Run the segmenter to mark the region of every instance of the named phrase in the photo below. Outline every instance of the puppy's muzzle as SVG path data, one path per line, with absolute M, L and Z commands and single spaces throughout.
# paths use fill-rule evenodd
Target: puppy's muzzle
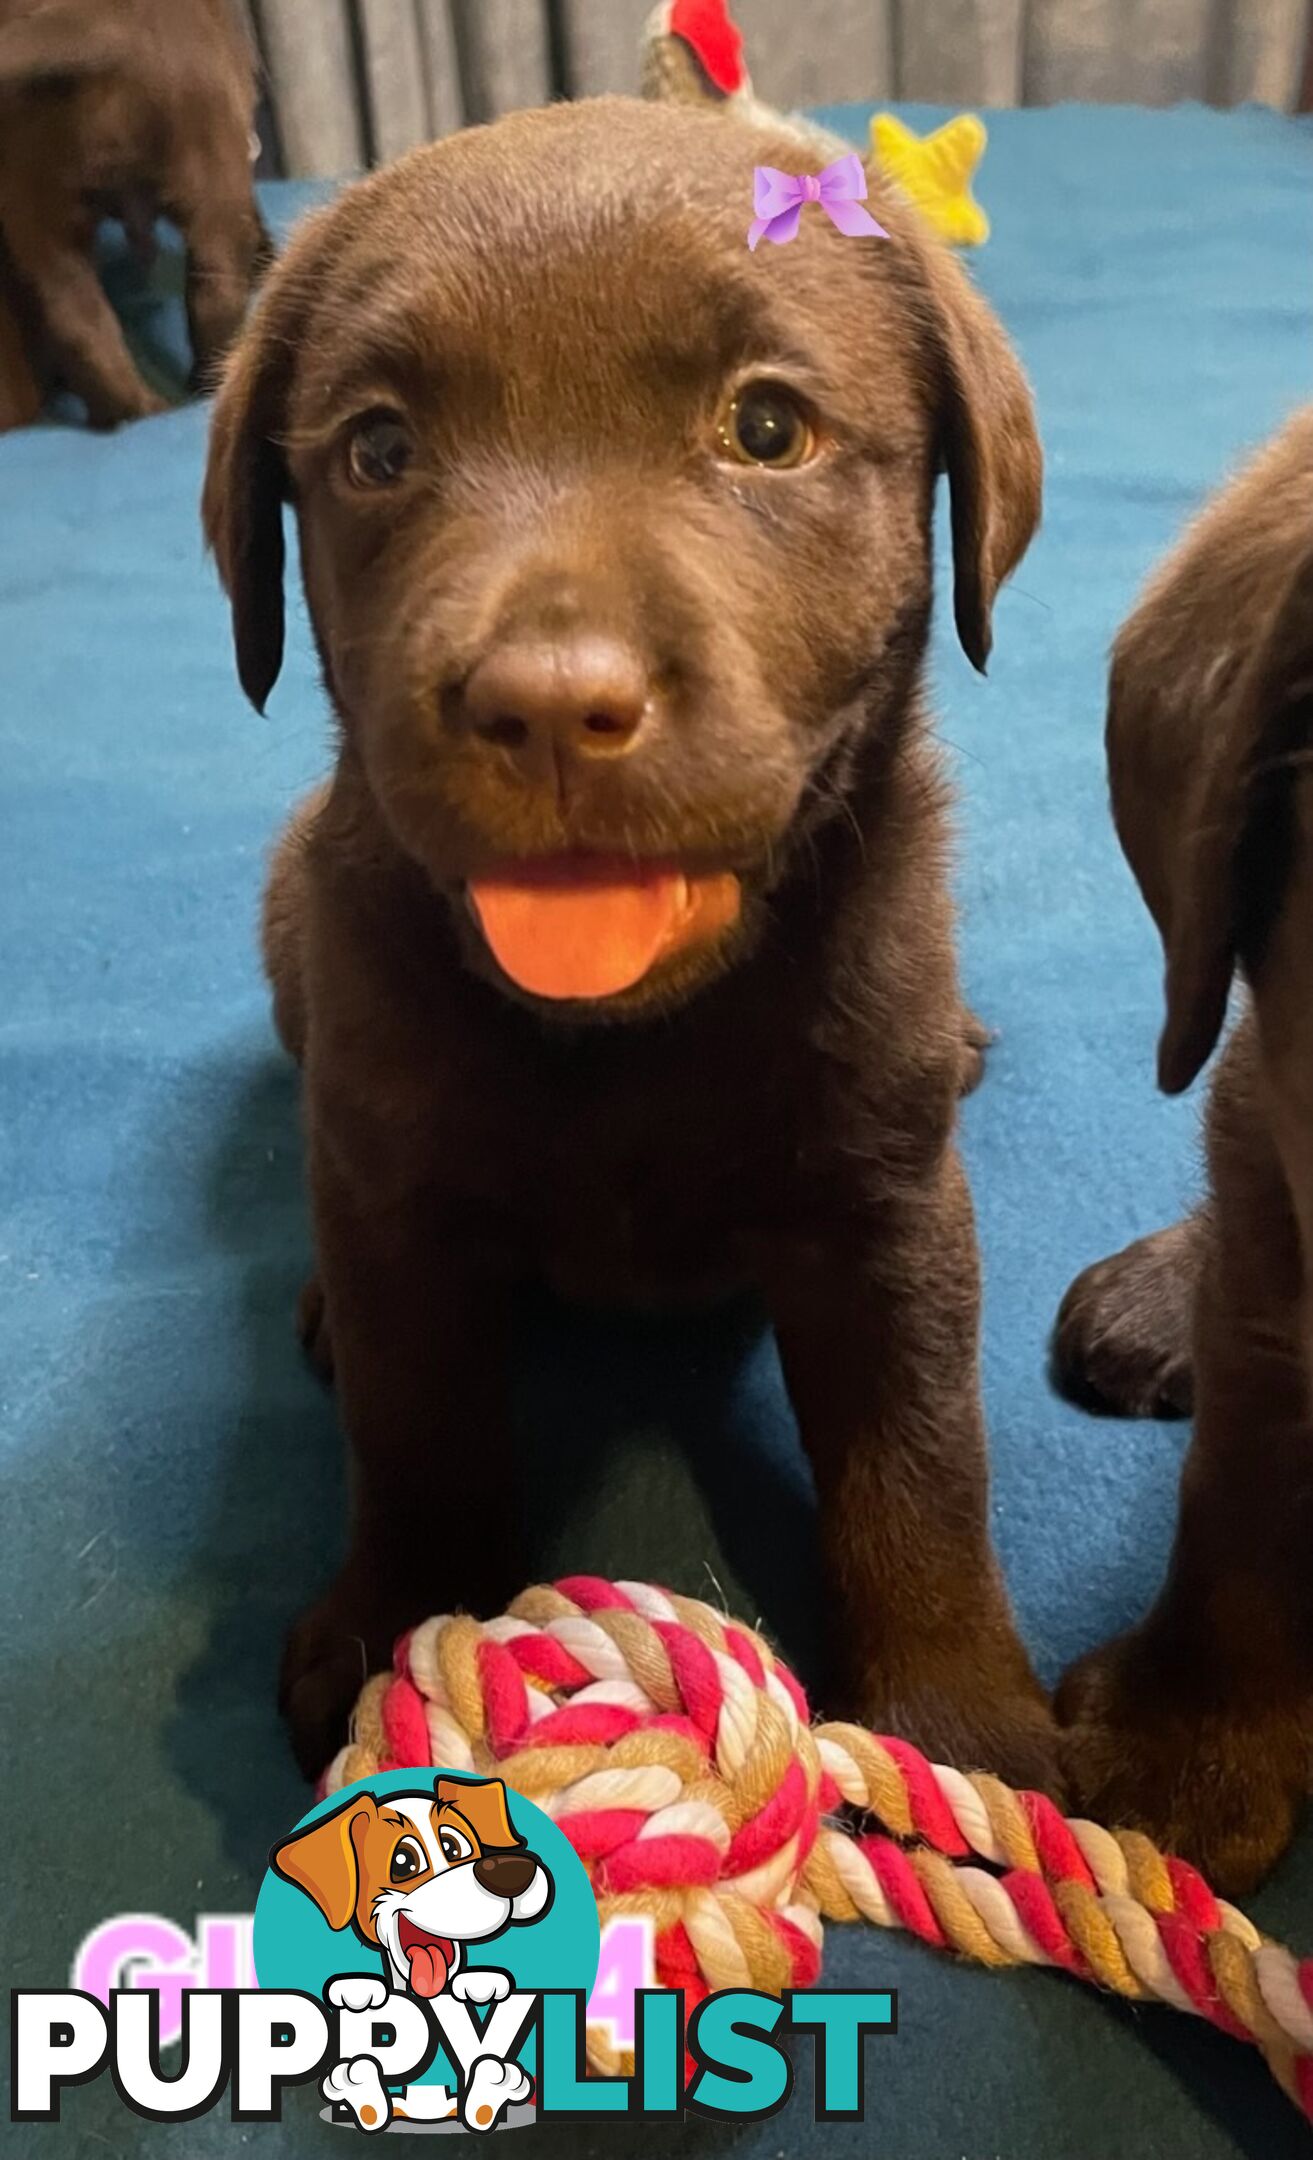
M 533 1855 L 485 1853 L 473 1863 L 474 1877 L 481 1887 L 493 1894 L 511 1900 L 523 1894 L 533 1881 L 538 1864 Z
M 577 632 L 558 639 L 522 638 L 494 646 L 476 665 L 458 700 L 458 719 L 475 739 L 506 754 L 525 781 L 553 786 L 557 780 L 632 751 L 652 716 L 647 673 L 640 656 L 626 643 L 606 634 Z

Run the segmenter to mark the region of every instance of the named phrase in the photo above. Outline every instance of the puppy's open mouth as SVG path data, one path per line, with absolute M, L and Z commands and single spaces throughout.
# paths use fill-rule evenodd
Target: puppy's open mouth
M 502 863 L 468 883 L 468 898 L 486 942 L 503 973 L 524 992 L 548 1000 L 599 1000 L 631 990 L 667 960 L 719 935 L 738 919 L 743 902 L 740 878 L 729 870 L 695 873 L 671 861 L 635 862 L 617 857 L 566 855 Z
M 429 1999 L 440 1995 L 455 1960 L 455 1946 L 452 1940 L 428 1933 L 403 1913 L 398 1918 L 398 1938 L 402 1953 L 407 1962 L 411 1989 L 418 1996 Z

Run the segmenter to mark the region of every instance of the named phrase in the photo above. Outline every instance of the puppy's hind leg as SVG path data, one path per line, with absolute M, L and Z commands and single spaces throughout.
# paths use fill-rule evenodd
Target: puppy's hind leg
M 358 2128 L 368 2133 L 386 2130 L 393 2116 L 393 2104 L 383 2084 L 376 2061 L 371 2055 L 363 2055 L 334 2065 L 321 2082 L 320 2090 L 336 2119 L 353 2120 Z
M 1130 1417 L 1189 1416 L 1195 1401 L 1191 1321 L 1208 1233 L 1208 1214 L 1202 1210 L 1175 1225 L 1136 1242 L 1084 1271 L 1069 1287 L 1059 1311 L 1052 1346 L 1052 1375 L 1059 1392 L 1087 1408 Z

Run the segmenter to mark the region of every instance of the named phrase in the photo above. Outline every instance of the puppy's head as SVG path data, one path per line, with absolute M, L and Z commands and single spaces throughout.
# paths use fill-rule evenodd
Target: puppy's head
M 240 679 L 261 706 L 279 673 L 283 641 L 281 504 L 294 504 L 311 619 L 348 746 L 394 838 L 453 902 L 469 962 L 503 987 L 582 1012 L 630 1013 L 683 993 L 743 947 L 766 888 L 807 826 L 837 807 L 863 741 L 893 734 L 907 714 L 930 614 L 930 512 L 938 470 L 951 487 L 957 628 L 969 656 L 984 667 L 995 590 L 1023 551 L 1038 517 L 1040 459 L 1025 380 L 996 322 L 956 264 L 894 200 L 874 204 L 890 240 L 842 238 L 817 209 L 789 247 L 747 250 L 754 164 L 816 165 L 799 143 L 704 111 L 609 100 L 512 117 L 418 152 L 351 190 L 296 237 L 226 375 L 214 422 L 204 517 L 233 606 Z
M 132 54 L 132 26 L 119 15 L 81 0 L 47 0 L 43 6 L 18 2 L 0 10 L 0 97 L 46 93 L 65 94 L 76 84 L 117 71 L 127 64 Z
M 1281 957 L 1291 943 L 1291 912 L 1309 908 L 1313 884 L 1313 411 L 1306 409 L 1207 509 L 1151 584 L 1117 640 L 1111 673 L 1108 740 L 1113 802 L 1120 837 L 1164 942 L 1166 1015 L 1159 1051 L 1159 1078 L 1167 1092 L 1180 1092 L 1194 1079 L 1218 1040 L 1237 963 L 1260 992 L 1260 1006 L 1293 994 L 1302 1012 L 1306 1043 L 1313 1051 L 1313 999 L 1307 995 L 1307 939 L 1313 935 L 1313 915 L 1295 940 L 1303 968 L 1284 970 Z
M 351 1926 L 363 1941 L 380 1948 L 412 1991 L 426 1997 L 440 1993 L 459 1958 L 459 1945 L 491 1939 L 509 1926 L 542 1918 L 553 1898 L 551 1876 L 511 1825 L 504 1786 L 500 1780 L 469 1781 L 439 1778 L 431 1790 L 376 1799 L 363 1794 L 278 1845 L 270 1858 L 275 1871 L 310 1896 L 334 1931 Z

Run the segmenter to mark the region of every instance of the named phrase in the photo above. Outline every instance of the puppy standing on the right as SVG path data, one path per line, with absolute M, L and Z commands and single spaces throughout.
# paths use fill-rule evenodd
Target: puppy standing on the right
M 1166 948 L 1166 1022 L 1159 1049 L 1159 1082 L 1171 1093 L 1191 1083 L 1218 1040 L 1236 967 L 1248 991 L 1213 1078 L 1207 1121 L 1210 1195 L 1194 1216 L 1085 1271 L 1068 1291 L 1058 1321 L 1055 1364 L 1068 1391 L 1133 1415 L 1195 1407 L 1172 1561 L 1156 1605 L 1137 1629 L 1083 1658 L 1064 1678 L 1057 1705 L 1068 1732 L 1068 1770 L 1080 1805 L 1102 1818 L 1142 1825 L 1234 1892 L 1252 1886 L 1286 1847 L 1308 1788 L 1313 1751 L 1313 407 L 1305 408 L 1201 516 L 1151 585 L 1115 644 L 1107 742 L 1116 828 Z

